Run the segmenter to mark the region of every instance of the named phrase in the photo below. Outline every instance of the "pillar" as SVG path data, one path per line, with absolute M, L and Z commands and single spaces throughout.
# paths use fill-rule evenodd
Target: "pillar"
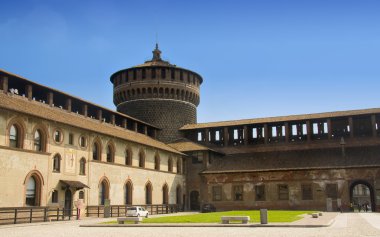
M 312 131 L 311 124 L 310 120 L 308 120 L 307 122 L 306 120 L 307 134 L 307 141 L 310 142 L 311 140 Z
M 133 130 L 136 132 L 138 132 L 138 124 L 135 120 L 134 122 L 134 126 Z
M 350 138 L 353 138 L 354 136 L 354 130 L 353 121 L 353 117 L 350 116 L 348 119 L 350 130 Z
M 110 118 L 112 126 L 113 125 L 115 125 L 115 116 L 113 113 Z
M 266 124 L 264 124 L 264 143 L 267 144 L 269 143 L 269 136 L 268 125 Z
M 371 115 L 371 124 L 372 132 L 372 136 L 375 137 L 377 136 L 376 125 L 376 115 L 372 114 L 374 115 Z
M 327 120 L 328 134 L 328 139 L 331 139 L 332 137 L 332 131 L 331 120 L 329 117 Z
M 30 100 L 34 99 L 33 98 L 32 89 L 32 85 L 26 85 L 25 92 L 26 90 L 26 97 Z
M 228 146 L 229 139 L 228 128 L 229 127 L 224 127 L 223 130 L 223 138 L 225 148 L 227 146 Z
M 144 125 L 144 134 L 147 135 L 148 135 L 148 126 L 146 125 Z
M 73 111 L 72 110 L 72 102 L 71 98 L 67 98 L 66 101 L 66 110 L 69 112 Z
M 285 135 L 284 133 L 285 138 L 285 142 L 289 142 L 289 136 L 290 138 L 289 129 L 289 123 L 287 122 L 284 123 L 285 129 Z
M 127 129 L 127 119 L 124 118 L 122 121 L 122 127 L 126 129 Z
M 102 116 L 102 110 L 99 109 L 97 112 L 97 117 L 99 121 L 102 121 L 103 117 Z
M 87 104 L 83 104 L 82 107 L 82 113 L 84 117 L 87 117 L 88 115 L 88 105 Z
M 244 125 L 243 130 L 244 141 L 244 145 L 248 145 L 248 135 L 249 137 L 248 132 L 248 126 L 246 125 Z
M 2 89 L 5 94 L 8 92 L 8 77 L 3 77 L 2 80 Z
M 207 128 L 203 131 L 205 131 L 205 142 L 208 143 L 210 142 L 209 129 Z
M 48 92 L 47 95 L 47 101 L 49 105 L 49 106 L 53 106 L 54 102 L 54 94 L 52 92 Z

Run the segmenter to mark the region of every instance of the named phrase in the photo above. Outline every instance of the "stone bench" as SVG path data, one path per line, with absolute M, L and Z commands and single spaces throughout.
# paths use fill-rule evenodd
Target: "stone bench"
M 221 218 L 222 224 L 229 224 L 230 221 L 240 221 L 244 224 L 247 224 L 249 222 L 250 218 L 249 216 L 222 216 Z
M 124 224 L 125 221 L 134 222 L 135 224 L 139 224 L 142 220 L 144 218 L 140 217 L 118 217 L 117 220 L 118 224 Z

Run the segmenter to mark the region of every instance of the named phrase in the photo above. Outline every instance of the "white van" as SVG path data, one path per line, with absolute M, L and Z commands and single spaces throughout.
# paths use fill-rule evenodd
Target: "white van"
M 127 209 L 126 216 L 131 216 L 144 217 L 148 218 L 149 214 L 149 212 L 142 207 L 138 206 L 133 206 L 135 207 L 128 207 Z

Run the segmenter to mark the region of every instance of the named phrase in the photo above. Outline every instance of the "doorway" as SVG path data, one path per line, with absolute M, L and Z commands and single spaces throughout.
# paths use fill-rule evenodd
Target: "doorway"
M 200 210 L 199 196 L 199 192 L 197 191 L 192 191 L 190 194 L 190 209 L 193 210 Z
M 71 193 L 70 189 L 66 189 L 65 194 L 64 212 L 64 216 L 71 216 L 72 210 L 71 212 L 72 206 L 72 191 Z
M 363 212 L 367 210 L 368 211 L 375 211 L 374 193 L 372 185 L 365 181 L 356 181 L 351 184 L 350 189 L 350 199 L 354 209 L 358 211 L 362 211 Z

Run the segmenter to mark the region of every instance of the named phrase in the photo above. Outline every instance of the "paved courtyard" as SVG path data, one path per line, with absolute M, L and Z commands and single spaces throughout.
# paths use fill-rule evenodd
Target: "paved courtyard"
M 5 237 L 28 236 L 26 237 L 48 236 L 57 237 L 66 236 L 88 236 L 93 237 L 108 236 L 112 237 L 129 236 L 150 236 L 154 237 L 163 236 L 216 236 L 220 237 L 227 236 L 293 236 L 303 236 L 301 237 L 311 236 L 315 237 L 320 236 L 342 236 L 346 237 L 351 236 L 355 237 L 362 236 L 380 236 L 380 213 L 343 213 L 336 216 L 333 224 L 329 227 L 311 228 L 269 227 L 198 227 L 130 227 L 126 228 L 122 227 L 111 227 L 107 228 L 95 227 L 78 227 L 82 224 L 94 224 L 102 221 L 105 219 L 89 219 L 77 221 L 73 221 L 53 223 L 40 223 L 20 225 L 16 225 L 0 226 L 0 236 Z

